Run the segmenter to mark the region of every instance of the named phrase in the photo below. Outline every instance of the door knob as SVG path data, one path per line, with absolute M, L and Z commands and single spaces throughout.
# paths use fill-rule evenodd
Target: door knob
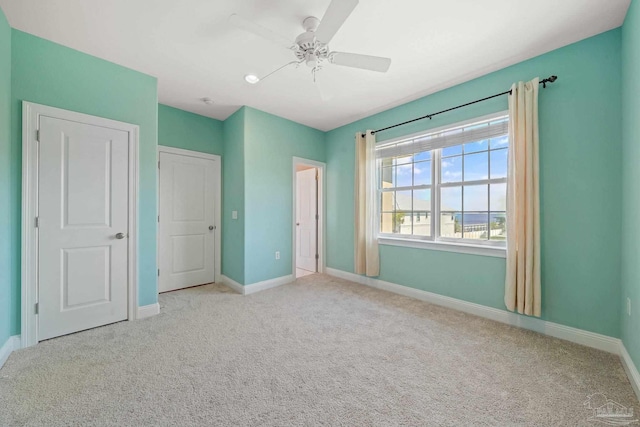
M 123 233 L 117 233 L 115 236 L 116 239 L 123 239 L 125 238 L 125 234 Z
M 296 223 L 297 226 L 301 225 L 299 224 L 301 223 Z
M 214 230 L 214 226 L 212 225 L 211 225 L 208 227 L 210 231 Z

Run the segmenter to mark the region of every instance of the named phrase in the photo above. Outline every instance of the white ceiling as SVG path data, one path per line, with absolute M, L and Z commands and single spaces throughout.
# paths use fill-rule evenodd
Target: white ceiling
M 159 84 L 159 102 L 222 120 L 245 104 L 321 130 L 328 130 L 619 26 L 623 23 L 630 0 L 398 0 L 362 0 L 330 44 L 332 50 L 386 56 L 393 59 L 389 72 L 384 74 L 329 65 L 319 74 L 326 100 L 321 100 L 307 67 L 285 69 L 252 87 L 242 79 L 248 73 L 263 75 L 294 59 L 292 52 L 230 26 L 227 22 L 228 15 L 236 13 L 293 39 L 302 32 L 301 22 L 307 15 L 322 17 L 330 0 L 0 0 L 0 4 L 12 27 L 157 77 Z M 216 103 L 210 107 L 199 100 L 210 96 Z

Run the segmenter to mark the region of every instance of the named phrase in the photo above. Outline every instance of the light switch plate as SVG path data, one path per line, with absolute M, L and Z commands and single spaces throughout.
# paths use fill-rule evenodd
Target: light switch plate
M 238 212 L 236 211 L 232 211 L 232 219 L 236 220 L 238 217 Z

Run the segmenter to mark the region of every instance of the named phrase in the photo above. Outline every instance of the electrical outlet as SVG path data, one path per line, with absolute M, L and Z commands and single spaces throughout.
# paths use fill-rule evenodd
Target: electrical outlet
M 631 316 L 631 299 L 627 297 L 627 312 L 628 316 Z
M 280 253 L 281 252 L 277 251 L 275 253 L 275 259 L 278 260 L 280 259 Z

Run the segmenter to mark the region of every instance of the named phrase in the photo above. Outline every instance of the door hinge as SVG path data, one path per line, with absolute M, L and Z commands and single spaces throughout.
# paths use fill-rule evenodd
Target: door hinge
M 160 169 L 160 161 L 158 161 L 158 169 Z
M 39 217 L 35 217 L 34 226 L 35 228 L 39 228 Z
M 317 213 L 315 216 L 316 221 L 317 220 L 319 220 L 319 216 Z
M 157 221 L 160 222 L 160 216 L 158 216 Z
M 316 254 L 315 257 L 316 260 L 320 259 L 319 258 L 319 254 Z
M 39 303 L 35 303 L 34 310 L 36 315 L 39 314 Z
M 157 272 L 158 278 L 160 275 L 160 271 L 158 268 Z
M 40 129 L 36 130 L 36 141 L 39 142 L 40 138 L 40 132 L 39 130 Z

